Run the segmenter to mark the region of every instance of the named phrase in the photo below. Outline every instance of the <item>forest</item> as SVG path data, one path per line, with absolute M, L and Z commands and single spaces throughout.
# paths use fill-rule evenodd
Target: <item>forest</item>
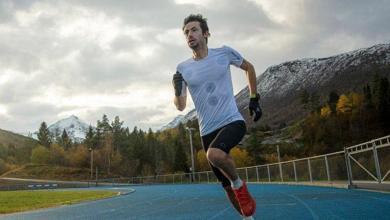
M 112 121 L 104 114 L 101 119 L 96 122 L 96 128 L 90 126 L 84 141 L 80 143 L 73 143 L 65 130 L 59 135 L 55 136 L 50 133 L 45 122 L 41 123 L 38 134 L 38 144 L 26 143 L 26 147 L 5 146 L 0 143 L 0 174 L 23 164 L 41 164 L 89 169 L 93 153 L 93 166 L 99 168 L 99 172 L 108 177 L 128 177 L 190 172 L 191 161 L 190 146 L 190 137 L 186 127 L 194 128 L 192 135 L 195 158 L 195 171 L 202 171 L 210 170 L 200 139 L 198 124 L 196 120 L 181 124 L 175 128 L 162 131 L 142 130 L 136 127 L 132 129 L 123 126 L 124 122 L 117 115 Z M 314 93 L 301 90 L 300 97 L 301 106 L 308 114 L 294 123 L 283 128 L 271 128 L 266 125 L 251 128 L 247 130 L 247 134 L 242 146 L 238 146 L 230 152 L 238 167 L 263 164 L 277 161 L 277 156 L 274 144 L 268 144 L 263 141 L 275 134 L 283 134 L 289 141 L 279 143 L 282 160 L 286 160 L 316 155 L 338 151 L 348 146 L 386 135 L 390 134 L 390 98 L 389 79 L 375 75 L 374 79 L 362 87 L 360 91 L 352 91 L 340 94 L 336 91 L 329 92 L 328 97 L 320 97 Z

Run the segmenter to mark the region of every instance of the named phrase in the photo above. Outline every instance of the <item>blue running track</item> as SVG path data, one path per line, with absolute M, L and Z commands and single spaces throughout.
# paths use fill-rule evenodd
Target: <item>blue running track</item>
M 155 220 L 170 219 L 220 219 L 227 220 L 240 218 L 228 201 L 220 185 L 214 184 L 197 184 L 193 185 L 168 185 L 130 186 L 135 192 L 113 198 L 79 204 L 6 215 L 0 215 L 0 219 L 86 219 L 107 219 L 111 220 L 122 219 L 151 219 Z M 257 210 L 254 219 L 385 219 L 390 219 L 390 194 L 374 192 L 323 187 L 305 186 L 271 185 L 250 184 L 247 186 L 257 200 Z M 125 187 L 117 188 L 108 187 L 104 188 L 100 187 L 98 189 L 106 190 L 125 191 L 129 189 Z M 82 190 L 95 190 L 97 188 L 79 189 Z

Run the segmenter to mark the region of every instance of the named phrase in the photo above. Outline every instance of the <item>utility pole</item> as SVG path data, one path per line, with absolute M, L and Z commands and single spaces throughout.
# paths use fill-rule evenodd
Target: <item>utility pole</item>
M 278 159 L 279 168 L 281 181 L 283 182 L 283 175 L 281 161 L 280 154 L 279 145 L 277 145 L 277 149 Z
M 90 179 L 94 178 L 93 177 L 93 150 L 90 146 L 89 150 L 90 152 Z
M 194 157 L 193 147 L 192 138 L 192 131 L 196 130 L 193 128 L 186 127 L 186 130 L 189 131 L 190 140 L 191 154 L 191 163 L 192 161 L 191 170 L 192 173 L 191 182 L 193 182 L 195 178 L 195 172 Z

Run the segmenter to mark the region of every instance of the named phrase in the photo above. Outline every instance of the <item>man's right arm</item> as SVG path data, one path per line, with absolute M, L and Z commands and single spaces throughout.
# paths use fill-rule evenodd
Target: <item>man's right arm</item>
M 177 72 L 176 72 L 173 77 L 173 79 L 172 81 L 175 92 L 174 103 L 176 107 L 179 111 L 183 111 L 185 109 L 186 105 L 186 97 L 187 99 L 186 90 L 186 84 L 183 78 L 181 73 Z
M 179 111 L 183 111 L 185 109 L 186 105 L 186 100 L 187 96 L 175 96 L 174 99 L 174 103 L 176 107 Z

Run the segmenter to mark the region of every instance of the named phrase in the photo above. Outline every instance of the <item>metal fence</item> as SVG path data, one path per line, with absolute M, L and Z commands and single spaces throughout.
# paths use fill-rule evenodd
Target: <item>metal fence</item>
M 384 137 L 372 140 L 358 145 L 347 147 L 342 151 L 317 156 L 255 166 L 238 168 L 239 176 L 249 182 L 270 183 L 320 184 L 318 183 L 334 185 L 339 184 L 354 187 L 357 183 L 361 182 L 381 184 L 389 181 L 390 171 L 390 135 Z M 135 184 L 172 184 L 195 183 L 214 183 L 218 181 L 211 170 L 202 172 L 160 175 L 125 178 L 110 181 L 114 182 L 125 182 Z

